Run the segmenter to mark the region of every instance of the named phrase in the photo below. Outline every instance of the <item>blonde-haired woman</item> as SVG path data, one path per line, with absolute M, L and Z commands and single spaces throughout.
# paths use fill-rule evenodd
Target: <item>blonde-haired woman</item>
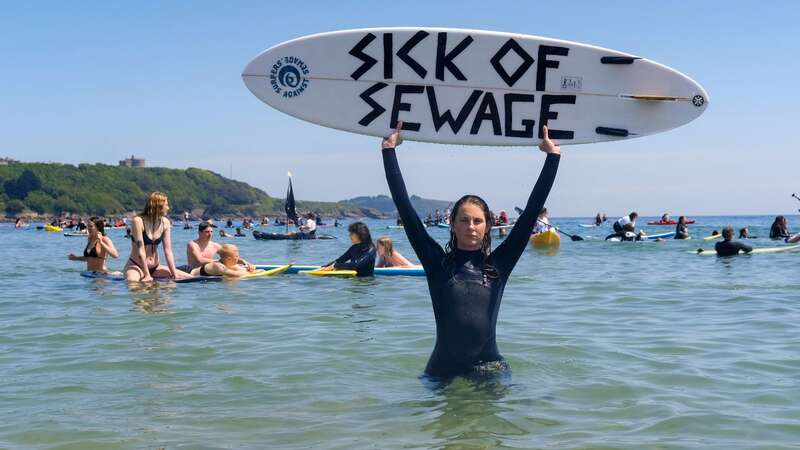
M 155 278 L 185 278 L 191 275 L 176 269 L 171 243 L 171 224 L 167 216 L 169 207 L 167 195 L 161 192 L 152 192 L 149 196 L 144 209 L 140 214 L 134 217 L 131 226 L 132 251 L 124 269 L 125 274 L 128 281 L 144 282 L 151 281 Z M 158 251 L 158 244 L 163 244 L 163 250 L 167 265 L 160 265 Z
M 384 268 L 385 267 L 415 267 L 412 263 L 401 254 L 393 248 L 393 243 L 390 237 L 386 236 L 382 236 L 377 241 L 377 245 L 378 261 L 376 267 Z

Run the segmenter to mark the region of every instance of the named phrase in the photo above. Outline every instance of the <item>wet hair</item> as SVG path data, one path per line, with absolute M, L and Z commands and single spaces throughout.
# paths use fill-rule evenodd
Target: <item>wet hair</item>
M 451 228 L 450 231 L 450 239 L 446 245 L 445 250 L 449 258 L 452 259 L 452 255 L 457 246 L 457 239 L 454 231 L 452 227 L 456 222 L 456 217 L 464 204 L 469 203 L 478 207 L 483 211 L 486 227 L 484 236 L 481 245 L 481 250 L 485 258 L 491 253 L 491 227 L 494 222 L 493 214 L 484 200 L 478 196 L 474 195 L 465 195 L 456 202 L 451 212 L 450 219 Z
M 160 218 L 164 216 L 164 206 L 167 202 L 167 195 L 162 192 L 155 191 L 150 194 L 143 210 L 139 215 L 140 217 L 147 218 L 154 225 Z
M 633 219 L 638 218 L 638 213 L 634 211 L 629 214 L 629 217 L 631 220 L 635 220 Z
M 361 243 L 366 243 L 373 246 L 371 235 L 369 229 L 365 223 L 361 222 L 354 222 L 348 226 L 348 232 L 357 235 Z
M 684 216 L 680 216 L 678 220 L 678 224 L 685 224 L 686 220 L 686 217 Z
M 733 238 L 734 230 L 732 226 L 729 225 L 722 229 L 722 235 L 724 240 L 730 240 Z
M 383 246 L 386 250 L 389 255 L 390 255 L 394 254 L 393 245 L 393 243 L 390 237 L 386 236 L 382 236 L 377 239 L 377 245 L 379 246 Z
M 104 228 L 105 226 L 105 221 L 97 216 L 92 216 L 94 217 L 89 218 L 89 222 L 91 222 L 97 229 L 100 233 L 101 235 L 105 236 Z
M 217 252 L 220 257 L 220 260 L 234 255 L 236 253 L 238 253 L 238 249 L 235 245 L 231 244 L 223 244 Z

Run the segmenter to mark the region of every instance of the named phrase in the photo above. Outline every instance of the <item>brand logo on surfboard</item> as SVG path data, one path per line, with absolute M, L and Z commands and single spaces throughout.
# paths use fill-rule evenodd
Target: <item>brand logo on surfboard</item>
M 302 59 L 292 56 L 287 56 L 279 59 L 272 66 L 269 73 L 269 81 L 272 88 L 275 93 L 285 98 L 297 97 L 303 93 L 309 84 L 308 76 L 310 72 L 307 66 Z
M 703 96 L 699 95 L 695 95 L 692 99 L 693 106 L 700 107 L 705 103 L 705 100 Z

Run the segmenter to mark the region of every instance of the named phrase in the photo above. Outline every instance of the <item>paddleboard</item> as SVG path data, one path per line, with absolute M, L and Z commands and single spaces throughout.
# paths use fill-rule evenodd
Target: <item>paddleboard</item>
M 44 228 L 45 231 L 50 232 L 60 232 L 64 230 L 62 229 L 64 228 L 50 225 L 45 225 Z
M 233 279 L 251 279 L 261 277 L 265 277 L 272 276 L 284 273 L 293 265 L 289 264 L 266 270 L 262 270 L 258 269 L 252 273 L 236 278 L 230 278 Z
M 209 276 L 196 276 L 194 277 L 173 280 L 169 278 L 154 278 L 155 281 L 164 283 L 169 282 L 173 282 L 181 284 L 208 281 L 221 281 L 223 277 Z M 116 274 L 108 272 L 103 272 L 81 271 L 80 276 L 88 278 L 99 279 L 103 279 L 113 281 L 125 281 L 126 277 L 122 274 Z
M 704 237 L 703 240 L 708 241 L 718 239 L 722 237 L 722 236 L 721 232 L 720 234 Z
M 739 254 L 758 254 L 775 253 L 786 252 L 795 250 L 800 249 L 800 244 L 795 245 L 790 245 L 786 246 L 776 247 L 754 248 L 750 253 L 744 253 L 740 252 Z M 694 254 L 708 256 L 716 256 L 717 254 L 715 249 L 696 249 L 698 250 L 688 252 Z
M 462 29 L 413 27 L 344 30 L 300 37 L 269 48 L 250 61 L 242 72 L 243 82 L 254 95 L 277 110 L 309 122 L 341 130 L 378 137 L 387 136 L 402 120 L 404 139 L 437 143 L 499 146 L 536 145 L 542 138 L 541 126 L 548 125 L 550 136 L 563 145 L 617 140 L 653 134 L 681 126 L 699 117 L 708 106 L 708 95 L 698 83 L 682 73 L 648 59 L 587 44 L 522 34 Z
M 393 267 L 385 268 L 380 268 L 376 267 L 374 270 L 374 275 L 379 276 L 425 276 L 424 270 L 421 265 L 408 268 Z M 318 270 L 321 266 L 317 265 L 294 265 L 286 270 L 286 274 L 296 274 L 301 272 Z M 273 269 L 281 266 L 277 264 L 264 264 L 262 265 L 256 265 L 256 268 L 266 270 Z
M 592 224 L 578 224 L 579 227 L 586 228 L 592 228 L 597 227 L 600 225 Z
M 88 232 L 84 233 L 78 232 L 65 232 L 63 235 L 66 237 L 84 237 L 88 236 Z
M 319 270 L 301 271 L 298 273 L 321 277 L 357 277 L 357 271 L 353 270 L 321 270 L 317 269 Z
M 642 240 L 650 240 L 663 239 L 674 238 L 674 237 L 676 233 L 673 231 L 671 232 L 662 233 L 658 234 L 648 235 L 643 236 Z

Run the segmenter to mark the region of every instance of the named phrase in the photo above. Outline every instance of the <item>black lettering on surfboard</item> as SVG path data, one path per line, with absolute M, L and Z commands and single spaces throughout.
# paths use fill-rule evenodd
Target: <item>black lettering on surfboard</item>
M 359 121 L 359 125 L 366 127 L 374 120 L 387 110 L 383 107 L 372 98 L 372 95 L 382 89 L 388 86 L 388 84 L 382 82 L 378 82 L 368 88 L 358 96 L 373 109 Z
M 373 33 L 368 33 L 347 53 L 357 58 L 363 62 L 351 75 L 352 80 L 357 80 L 373 66 L 377 63 L 376 59 L 364 53 L 363 51 L 376 37 Z
M 497 106 L 493 94 L 490 92 L 486 92 L 475 116 L 470 132 L 471 136 L 478 134 L 481 125 L 484 120 L 491 120 L 494 135 L 502 135 L 501 125 Z
M 554 46 L 540 45 L 538 52 L 536 91 L 544 91 L 546 84 L 546 68 L 559 68 L 560 62 L 556 60 L 548 60 L 547 55 L 567 56 L 570 48 Z
M 415 46 L 429 35 L 427 32 L 420 30 L 411 37 L 397 52 L 397 56 L 411 68 L 420 78 L 424 79 L 428 71 L 409 55 L 409 53 Z
M 543 132 L 542 127 L 547 125 L 548 120 L 557 120 L 558 116 L 558 112 L 550 111 L 550 106 L 554 104 L 575 104 L 576 100 L 576 95 L 542 95 L 539 125 L 539 139 L 543 138 Z M 561 130 L 549 129 L 548 134 L 551 139 L 574 139 L 574 132 L 570 130 Z
M 426 86 L 426 91 L 431 111 L 434 127 L 437 133 L 446 122 L 449 125 L 454 134 L 458 134 L 462 126 L 468 117 L 477 102 L 483 91 L 479 90 L 473 90 L 469 97 L 463 106 L 455 119 L 449 109 L 440 114 L 438 104 L 436 99 L 434 86 Z
M 384 79 L 393 79 L 393 33 L 385 33 L 383 36 L 383 63 Z
M 513 39 L 509 39 L 495 54 L 490 60 L 491 64 L 496 72 L 507 85 L 511 87 L 521 78 L 534 62 L 534 59 Z M 523 60 L 520 66 L 510 75 L 500 61 L 511 51 L 515 51 L 513 52 Z
M 411 104 L 402 101 L 402 96 L 405 94 L 420 94 L 424 92 L 424 87 L 419 85 L 396 85 L 389 129 L 396 129 L 400 111 L 411 111 Z M 404 121 L 403 123 L 402 130 L 419 131 L 421 125 L 419 123 Z
M 523 119 L 521 122 L 524 128 L 523 130 L 517 130 L 513 129 L 513 104 L 517 102 L 526 102 L 533 103 L 535 99 L 534 95 L 527 94 L 508 93 L 504 95 L 505 113 L 505 136 L 525 138 L 531 138 L 533 135 L 533 128 L 535 124 L 535 121 L 530 119 Z
M 473 42 L 473 38 L 468 35 L 454 48 L 450 52 L 446 52 L 447 36 L 447 32 L 440 32 L 438 35 L 436 63 L 435 71 L 437 79 L 444 81 L 444 75 L 445 67 L 457 80 L 466 81 L 467 79 L 464 75 L 454 63 L 453 60 Z

